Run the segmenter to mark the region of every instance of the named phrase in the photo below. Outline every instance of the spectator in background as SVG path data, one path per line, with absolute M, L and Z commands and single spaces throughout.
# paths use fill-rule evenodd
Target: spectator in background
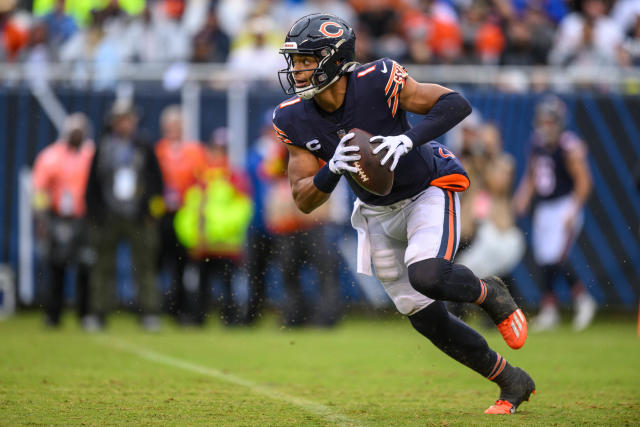
M 49 37 L 49 44 L 55 53 L 63 43 L 70 39 L 70 37 L 78 31 L 78 27 L 73 17 L 65 12 L 65 8 L 66 0 L 56 0 L 52 10 L 50 12 L 43 16 L 42 20 L 46 25 Z
M 404 4 L 401 0 L 377 0 L 373 1 L 359 0 L 350 0 L 350 3 L 356 12 L 359 23 L 362 29 L 366 31 L 374 37 L 378 38 L 386 34 L 394 31 L 398 18 L 398 12 Z
M 409 49 L 409 57 L 412 62 L 419 63 L 442 63 L 451 64 L 458 61 L 462 51 L 462 37 L 455 12 L 449 7 L 440 2 L 429 0 L 420 0 L 416 7 L 408 11 L 404 14 L 402 23 L 405 36 L 408 41 Z
M 611 12 L 611 16 L 623 33 L 627 33 L 634 30 L 633 29 L 636 25 L 637 16 L 640 16 L 640 0 L 618 0 L 614 2 Z
M 269 17 L 264 15 L 254 17 L 247 23 L 248 33 L 239 35 L 234 41 L 234 47 L 228 59 L 228 66 L 231 73 L 235 76 L 243 78 L 250 78 L 273 81 L 273 76 L 285 65 L 277 50 L 281 46 L 270 43 L 274 30 L 273 23 Z M 276 40 L 280 41 L 279 36 Z
M 204 27 L 194 36 L 192 50 L 192 62 L 203 63 L 223 63 L 227 61 L 230 49 L 230 37 L 219 27 L 218 18 L 215 10 L 213 7 L 209 9 Z
M 406 6 L 402 0 L 377 0 L 373 1 L 355 0 L 350 1 L 357 14 L 360 32 L 364 32 L 371 37 L 371 55 L 374 57 L 387 57 L 398 60 L 402 60 L 407 53 L 407 46 L 402 36 L 401 32 L 402 28 L 400 24 L 401 12 Z
M 531 8 L 534 8 L 544 14 L 545 18 L 554 23 L 560 22 L 568 12 L 567 2 L 564 0 L 510 0 L 512 6 L 517 14 L 520 15 Z
M 287 151 L 285 145 L 277 140 L 272 140 L 272 145 L 268 148 L 266 156 L 261 167 L 261 173 L 268 181 L 269 188 L 265 200 L 265 218 L 267 229 L 274 237 L 273 254 L 281 271 L 285 290 L 285 298 L 282 317 L 282 325 L 290 327 L 311 326 L 332 327 L 339 321 L 343 310 L 343 305 L 340 295 L 337 270 L 339 262 L 335 248 L 327 247 L 325 225 L 330 219 L 330 202 L 324 204 L 310 214 L 304 214 L 299 211 L 292 197 L 289 181 L 286 174 L 287 162 Z M 317 275 L 318 291 L 312 303 L 305 293 L 301 271 L 306 266 L 314 267 Z
M 463 120 L 457 128 L 452 131 L 452 135 L 457 137 L 452 145 L 467 173 L 472 184 L 465 192 L 461 193 L 460 201 L 461 209 L 461 217 L 465 218 L 465 221 L 461 221 L 459 247 L 462 249 L 467 247 L 472 241 L 476 233 L 477 224 L 473 209 L 473 201 L 475 194 L 483 188 L 482 180 L 483 178 L 483 165 L 480 160 L 482 147 L 481 140 L 481 135 L 482 119 L 478 111 L 474 111 Z
M 208 315 L 212 278 L 219 278 L 222 285 L 220 301 L 220 316 L 225 326 L 242 325 L 245 321 L 238 303 L 234 297 L 232 280 L 242 256 L 248 227 L 253 212 L 253 208 L 248 189 L 248 180 L 243 172 L 232 169 L 227 157 L 228 138 L 226 129 L 220 127 L 212 135 L 207 156 L 208 166 L 200 182 L 187 190 L 184 199 L 184 203 L 176 215 L 175 220 L 176 233 L 182 244 L 189 249 L 190 257 L 197 262 L 199 272 L 196 286 L 186 283 L 187 286 L 197 289 L 198 294 L 193 308 L 188 310 L 193 322 L 201 326 Z
M 122 6 L 120 0 L 108 0 L 104 5 L 104 7 L 92 9 L 93 19 L 102 22 L 107 26 L 114 26 L 123 29 L 125 28 L 129 20 L 129 15 Z
M 514 198 L 514 206 L 517 214 L 523 215 L 533 201 L 532 248 L 535 261 L 541 268 L 544 280 L 544 292 L 539 314 L 532 322 L 532 328 L 539 331 L 551 329 L 557 326 L 560 320 L 557 299 L 553 288 L 556 277 L 564 277 L 570 282 L 575 308 L 573 327 L 577 331 L 587 328 L 596 312 L 596 303 L 567 261 L 567 257 L 581 230 L 584 219 L 583 208 L 591 192 L 592 181 L 587 159 L 587 148 L 578 136 L 566 129 L 567 113 L 565 103 L 559 98 L 549 94 L 536 107 L 534 130 L 527 167 Z
M 89 27 L 75 33 L 60 49 L 59 56 L 61 61 L 74 64 L 72 80 L 75 85 L 84 86 L 93 72 L 93 84 L 96 89 L 105 89 L 115 87 L 118 75 L 118 68 L 124 60 L 124 50 L 121 43 L 121 37 L 124 32 L 124 28 L 117 25 L 105 25 L 104 18 L 94 13 Z
M 248 0 L 218 0 L 212 4 L 218 18 L 218 22 L 223 32 L 233 38 L 237 37 L 241 33 L 246 30 L 246 25 L 250 15 L 256 10 L 259 10 L 264 1 Z
M 121 43 L 125 51 L 123 55 L 128 61 L 152 63 L 166 63 L 187 60 L 190 54 L 189 37 L 181 22 L 183 8 L 180 7 L 181 3 L 170 2 L 147 3 L 141 14 L 133 19 L 127 26 L 125 37 L 128 43 Z M 173 5 L 173 7 L 166 6 Z
M 608 3 L 604 0 L 583 0 L 581 12 L 575 12 L 568 15 L 561 21 L 557 31 L 554 45 L 549 57 L 549 62 L 553 65 L 566 65 L 589 66 L 614 65 L 617 61 L 617 57 L 623 38 L 622 30 L 608 15 Z
M 506 45 L 500 60 L 501 65 L 517 65 L 521 66 L 536 65 L 542 65 L 546 64 L 547 58 L 553 39 L 554 28 L 544 14 L 532 4 L 532 5 L 524 10 L 522 17 L 515 16 L 505 22 L 505 27 Z
M 8 0 L 0 3 L 0 61 L 5 62 L 11 62 L 16 60 L 20 51 L 26 44 L 28 40 L 28 32 L 17 23 L 13 16 L 16 0 Z
M 63 2 L 66 13 L 72 16 L 76 24 L 81 27 L 86 27 L 92 20 L 92 14 L 99 10 L 102 13 L 112 14 L 116 10 L 118 14 L 122 13 L 134 16 L 140 13 L 144 7 L 145 0 L 68 0 Z M 27 3 L 32 3 L 32 9 L 35 16 L 40 17 L 47 15 L 59 7 L 60 0 L 33 0 Z
M 494 124 L 484 124 L 479 130 L 479 138 L 475 146 L 478 150 L 474 153 L 478 158 L 474 163 L 474 170 L 477 166 L 480 175 L 474 183 L 475 188 L 471 199 L 464 197 L 462 204 L 470 204 L 471 216 L 477 224 L 477 230 L 471 244 L 457 256 L 456 261 L 468 267 L 479 277 L 498 276 L 503 278 L 512 271 L 524 255 L 525 245 L 523 233 L 515 226 L 515 215 L 511 203 L 511 193 L 515 170 L 515 162 L 512 156 L 503 151 L 500 132 Z M 464 205 L 461 210 L 466 211 Z
M 153 150 L 137 133 L 138 114 L 128 100 L 118 99 L 113 105 L 109 114 L 109 126 L 98 146 L 91 167 L 86 197 L 88 216 L 91 222 L 92 241 L 96 246 L 96 263 L 90 277 L 91 294 L 89 315 L 83 325 L 88 332 L 103 329 L 106 316 L 112 305 L 116 288 L 115 281 L 116 253 L 121 239 L 130 243 L 133 273 L 138 289 L 138 303 L 142 326 L 148 330 L 157 330 L 160 326 L 160 297 L 155 278 L 155 265 L 157 245 L 156 217 L 160 214 L 162 204 L 161 199 L 163 192 L 161 172 Z
M 31 28 L 29 34 L 29 39 L 26 48 L 22 50 L 20 54 L 22 62 L 25 64 L 25 73 L 29 78 L 30 84 L 35 87 L 43 87 L 48 84 L 48 64 L 54 58 L 48 40 L 48 35 L 46 23 L 37 20 Z
M 630 29 L 623 43 L 620 62 L 622 66 L 640 67 L 640 9 L 635 17 L 634 25 Z
M 376 57 L 374 52 L 375 44 L 375 40 L 364 28 L 359 30 L 357 39 L 356 40 L 357 51 L 356 52 L 356 61 L 363 64 L 374 61 Z
M 85 195 L 90 166 L 95 149 L 93 143 L 89 138 L 89 122 L 83 113 L 76 113 L 66 117 L 62 134 L 59 140 L 39 153 L 35 161 L 33 172 L 34 205 L 37 235 L 40 242 L 47 280 L 44 291 L 45 322 L 48 326 L 55 327 L 59 326 L 64 300 L 64 290 L 65 274 L 76 265 L 76 281 L 75 298 L 78 317 L 81 319 L 88 314 L 88 283 L 89 265 L 92 261 L 87 239 Z
M 206 150 L 200 142 L 185 140 L 183 136 L 183 127 L 182 110 L 179 105 L 170 105 L 163 110 L 160 120 L 162 137 L 155 146 L 155 151 L 162 173 L 164 185 L 164 212 L 159 222 L 160 234 L 159 267 L 168 269 L 171 279 L 171 283 L 168 295 L 168 311 L 180 321 L 185 305 L 185 293 L 183 277 L 187 256 L 185 248 L 178 242 L 174 227 L 175 214 L 182 205 L 186 190 L 195 185 L 202 176 L 207 166 L 206 161 Z
M 503 32 L 499 25 L 498 17 L 492 7 L 491 3 L 487 0 L 472 0 L 470 6 L 463 10 L 461 25 L 464 53 L 464 62 L 469 63 L 495 64 L 499 59 L 505 43 Z
M 494 19 L 488 18 L 480 27 L 476 33 L 475 48 L 476 57 L 478 58 L 480 63 L 493 65 L 498 63 L 505 44 L 505 38 L 502 29 Z

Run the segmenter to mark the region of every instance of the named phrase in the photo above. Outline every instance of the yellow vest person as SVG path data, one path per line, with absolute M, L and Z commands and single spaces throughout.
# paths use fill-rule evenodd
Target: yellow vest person
M 204 187 L 197 185 L 190 187 L 185 194 L 183 206 L 177 212 L 174 221 L 174 226 L 179 242 L 196 255 L 217 254 L 235 254 L 241 251 L 246 238 L 246 234 L 253 212 L 253 202 L 247 195 L 237 190 L 222 170 L 218 169 L 208 171 L 209 178 Z

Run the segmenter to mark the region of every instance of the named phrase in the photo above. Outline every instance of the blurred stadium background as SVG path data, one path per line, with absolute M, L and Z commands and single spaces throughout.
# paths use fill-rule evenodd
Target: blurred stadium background
M 275 74 L 285 63 L 276 53 L 287 27 L 299 16 L 318 10 L 332 12 L 354 23 L 359 40 L 358 53 L 361 63 L 385 55 L 406 65 L 410 74 L 419 81 L 440 83 L 462 92 L 471 102 L 480 121 L 495 123 L 502 134 L 504 149 L 516 158 L 516 183 L 524 171 L 536 102 L 544 93 L 558 93 L 569 105 L 569 126 L 587 142 L 595 187 L 587 205 L 585 226 L 568 258 L 578 275 L 601 305 L 628 312 L 637 309 L 640 271 L 638 167 L 640 156 L 640 0 L 578 0 L 571 2 L 556 0 L 458 0 L 300 1 L 119 0 L 106 1 L 1 0 L 0 8 L 0 256 L 5 286 L 3 304 L 9 304 L 13 293 L 18 308 L 39 307 L 42 288 L 32 220 L 30 171 L 39 152 L 58 139 L 66 115 L 80 111 L 89 116 L 95 140 L 99 138 L 113 101 L 125 99 L 133 103 L 140 115 L 140 127 L 152 143 L 161 139 L 160 115 L 167 105 L 180 104 L 184 121 L 184 140 L 207 141 L 215 129 L 226 126 L 230 135 L 229 158 L 234 167 L 249 168 L 247 161 L 264 125 L 265 115 L 284 99 Z M 357 277 L 350 266 L 354 235 L 348 224 L 350 196 L 346 194 L 331 214 L 329 241 L 340 241 L 340 293 L 349 304 L 376 308 L 389 304 L 377 285 Z M 541 298 L 540 280 L 529 251 L 511 274 L 515 291 L 527 307 L 536 308 Z M 120 249 L 118 285 L 121 304 L 131 304 L 136 294 L 128 269 L 127 249 Z M 274 308 L 284 296 L 277 271 L 269 276 L 267 293 Z M 455 149 L 460 137 L 454 130 L 442 140 Z M 67 300 L 73 301 L 73 278 L 68 278 Z M 559 284 L 565 304 L 570 300 L 568 287 Z M 525 219 L 517 222 L 527 235 L 531 224 Z M 248 282 L 241 267 L 237 282 Z M 167 288 L 166 279 L 158 282 L 159 288 Z

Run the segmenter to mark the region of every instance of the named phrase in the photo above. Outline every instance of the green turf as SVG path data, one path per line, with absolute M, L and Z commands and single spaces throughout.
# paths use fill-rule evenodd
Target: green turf
M 337 330 L 286 330 L 275 327 L 275 319 L 268 319 L 255 329 L 225 329 L 213 322 L 204 330 L 178 328 L 168 322 L 160 334 L 142 333 L 132 316 L 113 316 L 108 332 L 90 336 L 79 329 L 72 318 L 67 318 L 62 329 L 50 332 L 41 326 L 41 318 L 32 312 L 0 323 L 0 425 L 46 425 L 86 424 L 91 425 L 242 425 L 246 426 L 337 425 L 405 426 L 410 425 L 640 425 L 640 344 L 633 319 L 601 320 L 584 333 L 574 334 L 567 328 L 543 335 L 531 335 L 523 350 L 509 350 L 495 331 L 482 330 L 490 345 L 513 363 L 527 369 L 536 381 L 539 393 L 514 416 L 488 417 L 481 412 L 497 397 L 497 386 L 450 360 L 412 330 L 406 320 L 399 317 L 382 319 L 348 318 Z

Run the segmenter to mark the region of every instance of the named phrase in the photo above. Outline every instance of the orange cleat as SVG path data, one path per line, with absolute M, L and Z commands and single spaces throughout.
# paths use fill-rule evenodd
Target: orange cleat
M 495 404 L 491 406 L 484 411 L 485 414 L 500 415 L 512 414 L 516 412 L 517 407 L 510 402 L 506 400 L 497 400 Z M 536 394 L 536 390 L 532 390 L 531 394 Z M 525 399 L 528 403 L 529 398 Z
M 508 401 L 504 400 L 497 400 L 496 403 L 484 411 L 485 414 L 511 414 L 515 413 L 516 407 Z
M 513 299 L 507 287 L 501 279 L 495 276 L 493 276 L 480 280 L 481 290 L 480 296 L 475 303 L 484 309 L 497 326 L 506 343 L 513 349 L 518 349 L 523 346 L 527 338 L 527 323 L 526 318 Z
M 513 414 L 522 402 L 529 401 L 531 394 L 536 394 L 536 387 L 532 378 L 524 371 L 515 366 L 512 375 L 512 380 L 501 387 L 501 393 L 499 398 L 496 403 L 484 411 L 485 414 Z
M 508 346 L 514 349 L 519 349 L 525 344 L 527 337 L 527 320 L 522 312 L 519 308 L 503 321 L 496 326 L 503 337 Z

